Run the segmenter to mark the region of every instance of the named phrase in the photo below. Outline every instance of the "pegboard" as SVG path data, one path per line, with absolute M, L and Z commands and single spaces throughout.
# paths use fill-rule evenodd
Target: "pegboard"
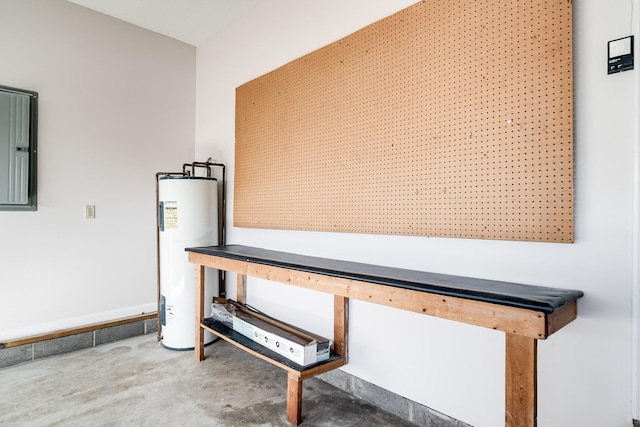
M 505 0 L 431 0 L 418 3 L 237 88 L 236 93 L 236 141 L 234 223 L 237 227 L 559 242 L 573 242 L 573 131 L 572 0 L 509 1 Z

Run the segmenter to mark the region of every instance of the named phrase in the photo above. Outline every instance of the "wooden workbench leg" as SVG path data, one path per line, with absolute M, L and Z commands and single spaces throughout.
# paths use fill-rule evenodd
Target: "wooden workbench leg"
M 298 373 L 289 372 L 288 375 L 287 398 L 287 420 L 292 424 L 296 426 L 300 424 L 302 420 L 301 414 L 302 398 L 302 379 Z
M 195 342 L 194 350 L 196 362 L 204 360 L 204 330 L 201 326 L 204 319 L 204 305 L 205 283 L 205 267 L 201 265 L 196 265 L 196 301 L 195 314 L 196 312 L 195 321 Z
M 244 274 L 237 273 L 237 292 L 236 299 L 238 303 L 242 304 L 246 304 L 246 275 Z
M 334 351 L 347 359 L 348 355 L 348 321 L 349 299 L 345 297 L 334 295 Z
M 505 397 L 506 411 L 506 427 L 536 427 L 537 423 L 537 340 L 533 338 L 507 333 L 506 338 L 506 393 Z

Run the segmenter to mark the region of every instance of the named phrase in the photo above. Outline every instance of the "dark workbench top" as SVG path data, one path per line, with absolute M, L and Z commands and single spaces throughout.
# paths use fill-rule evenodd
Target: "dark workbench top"
M 231 259 L 348 279 L 448 296 L 480 301 L 550 313 L 583 296 L 582 291 L 530 285 L 426 272 L 301 255 L 239 245 L 226 245 L 224 246 L 194 247 L 186 248 L 185 251 Z

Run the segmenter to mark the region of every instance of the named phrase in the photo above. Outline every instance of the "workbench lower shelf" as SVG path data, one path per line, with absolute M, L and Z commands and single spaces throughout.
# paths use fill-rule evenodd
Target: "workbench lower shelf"
M 287 420 L 295 425 L 299 425 L 302 420 L 301 412 L 302 396 L 302 381 L 335 369 L 346 364 L 346 358 L 332 351 L 328 360 L 304 366 L 300 365 L 248 338 L 212 318 L 204 318 L 200 327 L 208 331 L 239 348 L 288 372 L 287 401 Z
M 336 369 L 334 368 L 345 364 L 343 356 L 337 354 L 332 351 L 330 356 L 327 360 L 304 366 L 300 365 L 289 359 L 250 339 L 212 318 L 205 318 L 202 324 L 204 329 L 246 351 L 253 353 L 265 360 L 288 371 L 291 370 L 302 373 L 312 372 L 319 369 L 328 364 L 332 366 L 329 370 Z

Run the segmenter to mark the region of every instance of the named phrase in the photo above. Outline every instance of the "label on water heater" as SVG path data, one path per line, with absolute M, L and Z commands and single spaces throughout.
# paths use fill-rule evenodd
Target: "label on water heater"
M 178 210 L 177 201 L 164 201 L 164 229 L 178 229 Z

